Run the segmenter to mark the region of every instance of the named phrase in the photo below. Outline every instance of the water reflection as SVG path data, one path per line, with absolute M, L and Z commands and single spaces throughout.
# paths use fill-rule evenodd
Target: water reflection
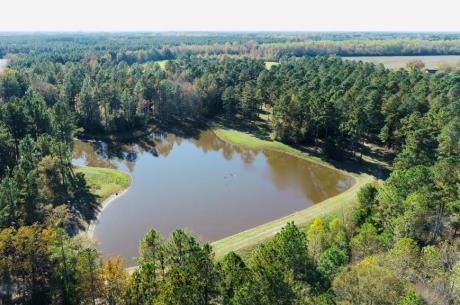
M 269 155 L 274 153 L 278 155 L 284 155 L 273 151 L 257 150 L 251 150 L 247 149 L 227 143 L 221 140 L 211 131 L 206 130 L 199 133 L 199 138 L 192 138 L 186 139 L 171 133 L 154 133 L 147 137 L 139 139 L 134 142 L 126 142 L 122 143 L 91 140 L 76 140 L 74 143 L 74 163 L 77 165 L 84 165 L 100 167 L 118 168 L 122 163 L 130 172 L 134 170 L 138 155 L 147 153 L 155 157 L 161 156 L 166 158 L 175 147 L 180 145 L 185 140 L 192 143 L 204 153 L 211 151 L 222 151 L 222 155 L 225 160 L 231 160 L 236 153 L 245 164 L 251 164 L 259 153 Z
M 100 249 L 103 253 L 131 258 L 137 255 L 137 245 L 139 240 L 148 229 L 154 227 L 166 235 L 176 228 L 187 228 L 206 240 L 213 241 L 305 208 L 345 190 L 351 186 L 352 179 L 334 170 L 279 152 L 267 150 L 251 150 L 223 142 L 210 131 L 202 131 L 196 137 L 186 138 L 170 133 L 157 133 L 133 143 L 116 144 L 112 143 L 75 141 L 74 164 L 116 168 L 130 172 L 133 180 L 132 186 L 125 195 L 115 200 L 102 214 L 96 227 L 95 234 L 100 243 Z

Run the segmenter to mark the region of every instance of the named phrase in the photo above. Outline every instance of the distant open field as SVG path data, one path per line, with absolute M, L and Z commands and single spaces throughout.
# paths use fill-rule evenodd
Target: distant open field
M 274 66 L 279 65 L 279 63 L 278 62 L 266 61 L 265 63 L 265 67 L 268 71 L 269 70 Z
M 382 63 L 386 68 L 395 69 L 404 68 L 408 62 L 415 59 L 420 60 L 424 63 L 427 68 L 439 68 L 446 65 L 451 66 L 455 66 L 460 67 L 460 55 L 441 55 L 437 56 L 374 56 L 352 57 L 343 57 L 343 59 L 358 61 L 377 63 Z
M 157 62 L 162 70 L 165 70 L 167 62 L 169 62 L 169 60 L 159 60 L 161 61 L 157 61 Z
M 0 59 L 0 74 L 7 65 L 7 60 L 5 59 Z

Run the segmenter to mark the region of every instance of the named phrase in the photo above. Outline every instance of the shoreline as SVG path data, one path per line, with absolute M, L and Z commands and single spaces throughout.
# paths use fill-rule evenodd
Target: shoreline
M 94 232 L 96 224 L 97 224 L 102 213 L 114 200 L 123 195 L 129 190 L 132 185 L 132 177 L 130 173 L 110 168 L 90 166 L 86 165 L 87 166 L 74 166 L 75 172 L 82 173 L 85 177 L 87 185 L 90 189 L 91 193 L 95 195 L 99 204 L 99 208 L 95 216 L 94 220 L 88 223 L 80 230 L 78 234 L 82 234 L 92 238 L 94 237 Z
M 100 210 L 98 212 L 96 216 L 96 219 L 91 222 L 85 231 L 85 232 L 89 237 L 94 238 L 94 235 L 95 227 L 101 215 L 106 208 L 116 199 L 126 194 L 131 187 L 131 182 L 130 185 L 123 189 L 117 193 L 111 195 L 103 201 L 102 202 L 100 206 Z
M 359 174 L 340 169 L 325 161 L 301 152 L 295 148 L 285 144 L 281 143 L 281 148 L 276 146 L 278 142 L 262 140 L 252 133 L 243 132 L 233 129 L 230 131 L 239 133 L 255 143 L 250 143 L 253 145 L 247 145 L 242 141 L 233 141 L 233 138 L 228 136 L 221 131 L 225 130 L 216 126 L 211 128 L 219 139 L 227 143 L 252 148 L 255 146 L 260 149 L 265 149 L 278 151 L 292 156 L 330 168 L 344 174 L 353 179 L 353 184 L 346 190 L 334 196 L 328 198 L 304 209 L 300 210 L 240 232 L 226 237 L 210 243 L 215 254 L 217 260 L 223 258 L 228 252 L 233 251 L 243 256 L 248 253 L 258 245 L 273 237 L 277 233 L 289 222 L 293 222 L 299 226 L 305 225 L 316 217 L 320 217 L 337 214 L 352 205 L 356 198 L 357 193 L 363 185 L 377 180 L 377 178 L 371 175 L 363 173 Z
M 158 128 L 153 124 L 148 126 L 145 130 L 141 129 L 135 130 L 129 133 L 124 133 L 124 132 L 104 134 L 105 133 L 88 133 L 84 132 L 77 134 L 75 138 L 82 140 L 106 141 L 109 142 L 119 142 L 132 141 L 146 136 L 152 133 Z
M 329 215 L 339 215 L 344 212 L 347 208 L 355 202 L 357 193 L 363 185 L 376 181 L 375 177 L 366 174 L 363 174 L 352 177 L 357 181 L 348 189 L 341 193 L 317 203 L 304 209 L 294 212 L 290 214 L 229 236 L 210 243 L 215 254 L 217 260 L 222 259 L 228 252 L 233 251 L 243 256 L 250 253 L 254 248 L 273 237 L 277 233 L 289 222 L 293 222 L 300 227 L 308 223 L 317 217 L 323 217 Z
M 272 142 L 259 139 L 257 136 L 232 129 L 232 131 L 245 134 L 257 148 L 278 151 L 304 160 L 310 162 L 333 169 L 345 175 L 353 180 L 353 184 L 346 190 L 332 197 L 326 199 L 304 209 L 300 210 L 240 232 L 223 238 L 210 243 L 217 259 L 220 259 L 231 250 L 242 254 L 249 253 L 253 248 L 274 236 L 286 223 L 291 221 L 300 226 L 304 225 L 316 217 L 338 214 L 343 211 L 355 202 L 357 191 L 366 183 L 376 181 L 376 177 L 363 173 L 359 174 L 340 169 L 325 161 L 302 152 L 291 146 L 284 144 L 280 147 Z M 95 227 L 103 211 L 117 198 L 124 195 L 131 188 L 132 179 L 129 185 L 117 194 L 111 195 L 101 203 L 101 208 L 95 219 L 84 232 L 90 237 L 94 239 Z M 232 141 L 232 138 L 218 132 L 219 128 L 211 127 L 211 131 L 221 140 L 227 143 L 239 146 L 246 147 L 245 143 L 238 143 L 241 141 Z M 136 265 L 127 269 L 135 269 Z
M 224 128 L 217 126 L 213 126 L 209 129 L 222 141 L 234 145 L 248 148 L 249 149 L 265 149 L 274 151 L 282 153 L 328 168 L 339 172 L 352 178 L 356 181 L 357 174 L 348 171 L 343 169 L 338 168 L 332 164 L 327 161 L 315 156 L 305 152 L 303 152 L 294 147 L 284 143 L 274 140 L 270 141 L 266 140 L 262 140 L 255 135 L 249 132 L 239 131 L 240 130 L 229 128 L 231 129 Z M 259 143 L 251 145 L 248 145 L 242 142 L 236 141 L 229 136 L 225 134 L 227 131 L 236 132 L 245 136 L 252 141 L 259 141 Z

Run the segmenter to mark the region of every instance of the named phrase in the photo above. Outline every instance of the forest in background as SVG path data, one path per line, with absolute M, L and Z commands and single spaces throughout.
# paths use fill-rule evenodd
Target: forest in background
M 459 72 L 428 74 L 415 68 L 393 71 L 378 65 L 345 61 L 333 56 L 309 56 L 304 44 L 302 54 L 286 53 L 279 57 L 279 64 L 266 69 L 264 61 L 271 47 L 311 43 L 322 44 L 324 54 L 330 54 L 323 40 L 307 42 L 296 36 L 217 36 L 190 36 L 181 43 L 182 36 L 166 37 L 153 44 L 154 38 L 138 34 L 131 36 L 35 36 L 32 40 L 19 35 L 0 39 L 0 50 L 10 58 L 9 66 L 0 77 L 0 292 L 2 304 L 357 304 L 458 304 L 460 297 L 460 78 Z M 384 182 L 366 185 L 359 193 L 356 205 L 339 219 L 332 215 L 300 228 L 290 223 L 271 240 L 259 246 L 247 258 L 231 252 L 219 263 L 213 259 L 212 249 L 180 229 L 165 240 L 153 229 L 140 242 L 139 267 L 131 276 L 122 267 L 122 258 L 100 259 L 93 242 L 75 233 L 98 212 L 97 198 L 90 193 L 83 175 L 74 173 L 71 163 L 72 142 L 76 132 L 105 134 L 145 128 L 151 124 L 174 126 L 180 122 L 211 122 L 217 118 L 245 125 L 266 124 L 275 139 L 294 145 L 313 147 L 329 158 L 358 158 L 368 144 L 386 147 L 395 154 L 390 175 Z M 457 36 L 380 37 L 379 42 L 390 51 L 393 39 L 406 47 L 408 38 L 419 52 L 431 44 L 438 46 L 437 52 L 454 52 Z M 328 36 L 326 40 L 336 47 L 348 46 L 356 52 L 362 52 L 355 39 L 361 40 L 367 52 L 378 46 L 372 38 Z M 174 58 L 163 67 L 154 61 Z M 251 54 L 258 44 L 263 45 L 261 53 Z M 218 51 L 223 45 L 229 49 Z
M 278 60 L 282 57 L 328 55 L 346 56 L 433 55 L 460 55 L 460 35 L 456 33 L 427 33 L 369 32 L 310 32 L 275 33 L 271 32 L 247 33 L 192 32 L 180 33 L 63 33 L 59 34 L 55 33 L 30 34 L 26 33 L 0 33 L 0 57 L 10 54 L 22 54 L 39 53 L 45 57 L 50 56 L 54 61 L 63 62 L 92 54 L 99 55 L 108 52 L 117 54 L 118 59 L 125 61 L 129 64 L 136 62 L 141 63 L 151 60 L 172 59 L 184 54 L 197 55 L 239 55 L 268 60 Z

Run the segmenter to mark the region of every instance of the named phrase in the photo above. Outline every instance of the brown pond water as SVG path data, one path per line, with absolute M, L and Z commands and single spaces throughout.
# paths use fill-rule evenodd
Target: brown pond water
M 201 240 L 214 241 L 300 210 L 346 190 L 353 184 L 353 179 L 335 170 L 280 152 L 268 150 L 254 150 L 243 148 L 223 142 L 212 131 L 202 131 L 195 137 L 185 138 L 172 134 L 154 134 L 133 144 L 124 144 L 120 145 L 102 142 L 90 142 L 76 141 L 74 151 L 74 164 L 117 168 L 130 173 L 132 177 L 132 185 L 124 195 L 117 198 L 102 212 L 95 228 L 95 236 L 99 243 L 99 249 L 105 255 L 120 255 L 128 259 L 128 264 L 132 264 L 132 258 L 137 256 L 139 241 L 149 228 L 155 228 L 167 237 L 174 228 L 185 228 L 198 236 Z

